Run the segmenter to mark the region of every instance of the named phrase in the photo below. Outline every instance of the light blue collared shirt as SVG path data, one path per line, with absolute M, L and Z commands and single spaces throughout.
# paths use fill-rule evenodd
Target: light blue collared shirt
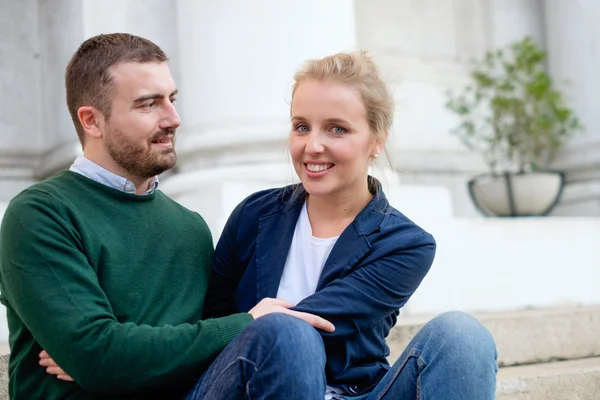
M 125 178 L 117 175 L 107 170 L 83 156 L 78 156 L 70 167 L 70 171 L 78 173 L 97 182 L 118 190 L 131 194 L 136 194 L 136 186 L 132 182 Z M 159 182 L 157 177 L 155 176 L 153 186 L 141 195 L 148 195 L 154 192 L 158 187 Z

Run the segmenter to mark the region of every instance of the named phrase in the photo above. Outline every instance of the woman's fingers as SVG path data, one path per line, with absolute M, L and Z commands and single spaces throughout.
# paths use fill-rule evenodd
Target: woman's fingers
M 335 326 L 329 321 L 323 318 L 316 315 L 304 312 L 300 312 L 292 310 L 287 310 L 286 308 L 285 313 L 305 321 L 312 325 L 315 328 L 323 330 L 327 332 L 331 332 L 335 331 Z
M 273 298 L 271 299 L 270 299 L 273 305 L 276 305 L 287 308 L 290 308 L 295 306 L 296 305 L 286 300 L 278 298 Z

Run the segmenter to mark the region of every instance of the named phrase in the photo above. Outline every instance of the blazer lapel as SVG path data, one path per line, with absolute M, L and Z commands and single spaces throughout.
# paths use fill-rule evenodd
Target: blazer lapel
M 297 221 L 302 207 L 301 201 L 299 205 L 295 205 L 289 211 L 279 210 L 280 211 L 262 217 L 259 221 L 258 233 L 256 243 L 257 281 L 257 292 L 258 300 L 268 297 L 276 297 L 277 292 L 293 237 Z
M 325 264 L 318 283 L 316 291 L 320 290 L 335 279 L 342 277 L 349 273 L 370 250 L 371 246 L 368 240 L 368 235 L 378 230 L 387 218 L 389 214 L 387 211 L 389 204 L 383 192 L 380 190 L 367 205 L 357 216 L 353 222 L 344 230 L 336 242 Z M 375 182 L 379 185 L 378 181 Z
M 359 235 L 354 228 L 353 223 L 344 230 L 344 231 L 337 240 L 328 257 L 322 271 L 316 290 L 318 291 L 332 281 L 347 274 L 356 264 L 371 248 L 369 243 L 364 235 Z

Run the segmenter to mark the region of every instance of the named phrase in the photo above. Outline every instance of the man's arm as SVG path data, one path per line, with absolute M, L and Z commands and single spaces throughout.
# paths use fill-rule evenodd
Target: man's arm
M 0 233 L 0 270 L 3 295 L 35 339 L 77 383 L 90 392 L 123 393 L 145 390 L 170 382 L 197 378 L 208 364 L 253 318 L 248 314 L 241 314 L 190 324 L 157 327 L 117 322 L 110 304 L 98 281 L 96 273 L 86 258 L 77 232 L 59 208 L 37 198 L 13 202 L 5 214 Z

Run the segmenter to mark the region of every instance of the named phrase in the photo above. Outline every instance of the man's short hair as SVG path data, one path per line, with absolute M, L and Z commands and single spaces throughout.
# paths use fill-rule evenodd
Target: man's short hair
M 112 100 L 111 96 L 112 82 L 113 78 L 110 71 L 111 67 L 128 62 L 166 62 L 168 58 L 161 48 L 149 40 L 141 37 L 125 33 L 111 33 L 98 35 L 90 38 L 82 43 L 71 59 L 66 69 L 65 81 L 67 105 L 80 140 L 83 146 L 85 139 L 85 133 L 77 115 L 78 109 L 83 106 L 91 106 L 99 110 L 106 118 L 110 117 Z

